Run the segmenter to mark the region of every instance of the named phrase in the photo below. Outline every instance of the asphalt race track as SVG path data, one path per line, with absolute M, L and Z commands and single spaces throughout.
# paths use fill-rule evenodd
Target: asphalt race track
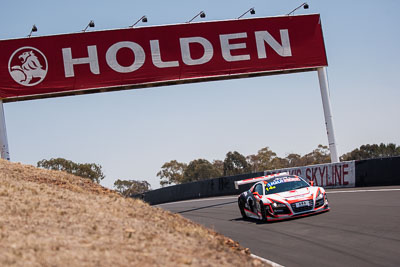
M 284 266 L 400 266 L 400 186 L 391 186 L 389 187 L 373 187 L 327 190 L 328 199 L 330 203 L 331 211 L 317 215 L 285 221 L 270 223 L 263 223 L 252 220 L 243 220 L 237 206 L 237 196 L 193 200 L 171 203 L 166 203 L 159 206 L 211 228 L 218 232 L 239 242 L 242 246 L 250 248 L 252 253 Z

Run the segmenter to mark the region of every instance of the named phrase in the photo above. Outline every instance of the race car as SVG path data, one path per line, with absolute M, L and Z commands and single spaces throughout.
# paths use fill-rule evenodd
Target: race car
M 289 173 L 280 173 L 276 174 L 253 178 L 235 182 L 235 188 L 239 190 L 239 186 L 244 184 L 255 183 L 249 190 L 241 193 L 238 198 L 238 205 L 243 218 L 252 218 L 264 221 L 273 221 L 304 216 L 328 211 L 330 210 L 325 190 L 322 187 L 314 186 L 311 181 L 311 185 L 299 176 L 293 175 L 289 175 Z

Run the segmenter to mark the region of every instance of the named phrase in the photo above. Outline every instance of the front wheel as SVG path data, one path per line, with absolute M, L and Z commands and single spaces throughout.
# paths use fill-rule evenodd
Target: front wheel
M 266 208 L 265 207 L 263 203 L 264 202 L 260 202 L 261 210 L 262 221 L 265 222 L 267 222 L 268 221 L 267 216 Z
M 238 204 L 241 214 L 243 218 L 243 219 L 247 219 L 247 216 L 244 210 L 244 202 L 243 200 L 239 198 L 238 203 Z

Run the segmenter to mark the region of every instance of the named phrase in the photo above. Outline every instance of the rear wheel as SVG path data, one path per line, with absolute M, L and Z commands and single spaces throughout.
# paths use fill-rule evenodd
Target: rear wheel
M 247 219 L 247 216 L 244 210 L 244 201 L 240 198 L 239 197 L 238 204 L 242 217 L 244 218 L 242 219 Z

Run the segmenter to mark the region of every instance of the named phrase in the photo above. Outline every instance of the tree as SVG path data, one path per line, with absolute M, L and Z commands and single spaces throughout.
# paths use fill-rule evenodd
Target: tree
M 213 160 L 213 162 L 212 163 L 216 170 L 217 169 L 219 172 L 221 177 L 223 175 L 224 167 L 224 162 L 221 160 Z
M 222 173 L 212 164 L 207 160 L 203 159 L 198 159 L 190 162 L 184 172 L 183 177 L 182 183 L 203 180 L 222 176 Z
M 139 194 L 151 190 L 151 186 L 150 185 L 147 181 L 127 180 L 119 180 L 119 179 L 114 182 L 114 187 L 119 193 L 125 197 L 128 197 L 134 194 Z
M 360 148 L 355 149 L 352 151 L 341 156 L 341 160 L 347 161 L 350 160 L 360 160 L 374 158 L 400 156 L 400 146 L 396 146 L 396 144 L 392 143 L 387 144 L 381 143 L 380 145 L 376 144 L 371 144 L 373 145 L 368 144 L 360 146 Z
M 270 147 L 265 147 L 259 150 L 257 154 L 247 156 L 247 160 L 251 167 L 251 171 L 255 172 L 259 171 L 268 170 L 280 169 L 292 167 L 303 166 L 315 164 L 326 163 L 330 162 L 330 155 L 328 147 L 322 145 L 318 145 L 318 147 L 311 152 L 302 156 L 298 154 L 292 153 L 284 158 L 277 157 L 277 154 L 268 148 Z
M 318 149 L 313 150 L 312 155 L 314 158 L 314 164 L 330 163 L 331 162 L 330 151 L 328 146 L 326 146 L 319 144 L 317 148 Z
M 300 166 L 305 166 L 309 165 L 327 163 L 331 162 L 329 148 L 320 144 L 319 143 L 318 147 L 311 152 L 301 157 L 300 162 Z
M 105 175 L 103 174 L 101 165 L 98 165 L 94 163 L 86 163 L 82 164 L 73 162 L 73 161 L 62 158 L 53 158 L 49 160 L 44 159 L 38 162 L 37 163 L 37 167 L 41 167 L 46 169 L 53 170 L 64 171 L 71 174 L 92 180 L 93 182 L 100 183 L 101 180 L 105 178 Z
M 302 157 L 298 154 L 292 153 L 288 155 L 287 154 L 286 160 L 287 158 L 288 166 L 289 167 L 295 167 L 302 166 Z
M 288 160 L 286 158 L 274 157 L 271 161 L 270 168 L 271 170 L 276 169 L 278 169 L 287 168 L 289 164 L 288 165 Z
M 187 166 L 187 164 L 178 162 L 175 160 L 171 160 L 170 162 L 164 163 L 161 170 L 157 174 L 157 176 L 161 179 L 160 184 L 162 187 L 166 185 L 174 184 L 178 184 L 182 183 L 183 178 L 183 174 Z
M 275 157 L 276 159 L 276 153 L 272 151 L 269 147 L 265 147 L 261 149 L 260 149 L 256 155 L 251 155 L 247 156 L 247 160 L 250 166 L 252 172 L 253 171 L 254 172 L 268 170 L 273 169 L 272 162 Z
M 232 152 L 228 152 L 224 161 L 224 170 L 223 175 L 226 176 L 236 175 L 246 173 L 251 171 L 251 167 L 249 163 L 247 162 L 245 157 L 241 154 L 236 151 Z

